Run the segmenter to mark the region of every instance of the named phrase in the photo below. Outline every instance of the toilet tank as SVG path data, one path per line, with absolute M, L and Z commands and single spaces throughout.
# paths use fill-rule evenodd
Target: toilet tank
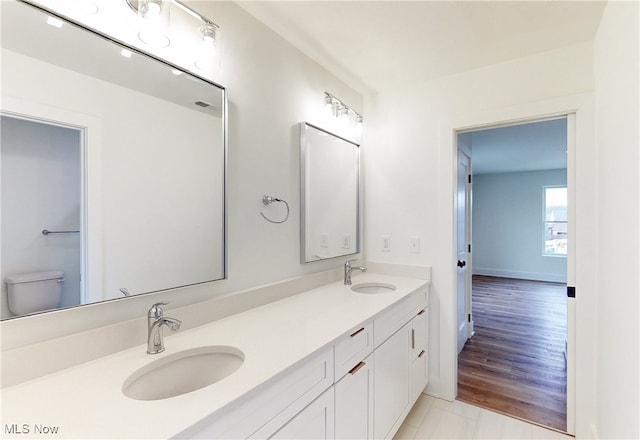
M 6 279 L 7 286 L 8 306 L 11 312 L 15 315 L 21 315 L 43 311 L 57 308 L 60 303 L 62 291 L 62 282 L 64 279 L 64 274 L 60 271 L 46 271 L 44 272 L 36 272 L 14 275 Z

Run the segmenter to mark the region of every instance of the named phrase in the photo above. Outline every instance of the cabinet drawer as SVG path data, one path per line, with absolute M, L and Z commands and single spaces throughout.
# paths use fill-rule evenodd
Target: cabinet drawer
M 421 310 L 427 306 L 427 286 L 420 288 L 396 304 L 391 307 L 380 316 L 374 319 L 374 347 L 377 347 L 408 322 Z
M 335 344 L 335 379 L 338 380 L 373 351 L 373 324 L 371 320 L 355 328 Z
M 428 383 L 428 354 L 425 346 L 425 349 L 420 351 L 417 357 L 411 361 L 410 368 L 410 404 L 413 404 L 418 398 Z

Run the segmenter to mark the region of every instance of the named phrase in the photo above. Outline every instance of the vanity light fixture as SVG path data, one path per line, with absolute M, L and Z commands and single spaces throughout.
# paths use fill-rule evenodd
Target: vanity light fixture
M 215 44 L 217 35 L 220 29 L 218 25 L 178 0 L 124 0 L 130 8 L 140 17 L 143 24 L 138 36 L 140 40 L 149 45 L 162 48 L 170 45 L 169 30 L 169 16 L 171 7 L 175 6 L 198 20 L 200 24 L 195 28 L 202 41 L 196 55 L 195 65 L 202 70 L 206 70 L 212 68 L 215 55 Z
M 359 137 L 361 136 L 363 123 L 363 116 L 330 93 L 325 92 L 324 99 L 325 106 L 332 117 L 337 118 L 338 123 L 344 128 L 350 125 L 350 121 L 353 121 L 355 135 Z

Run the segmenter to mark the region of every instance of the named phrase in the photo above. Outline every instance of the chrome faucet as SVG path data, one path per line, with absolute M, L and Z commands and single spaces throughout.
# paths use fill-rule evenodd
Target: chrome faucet
M 352 267 L 351 263 L 358 260 L 348 260 L 345 262 L 344 269 L 344 285 L 351 285 L 352 283 L 351 278 L 351 274 L 353 270 L 359 270 L 363 272 L 367 272 L 367 268 L 363 266 L 357 267 Z
M 180 327 L 182 321 L 172 318 L 163 317 L 163 310 L 162 306 L 169 304 L 165 302 L 161 302 L 153 305 L 148 312 L 148 337 L 147 354 L 155 354 L 163 352 L 165 348 L 164 343 L 162 329 L 163 326 L 168 326 L 171 331 L 177 331 Z

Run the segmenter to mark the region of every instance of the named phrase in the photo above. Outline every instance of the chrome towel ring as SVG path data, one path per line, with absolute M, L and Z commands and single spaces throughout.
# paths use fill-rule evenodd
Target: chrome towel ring
M 262 200 L 264 205 L 268 205 L 274 202 L 280 202 L 285 204 L 286 208 L 286 215 L 284 219 L 280 221 L 273 220 L 264 215 L 264 214 L 261 210 L 260 214 L 264 219 L 272 223 L 278 224 L 286 222 L 289 217 L 290 211 L 289 205 L 285 200 L 270 196 L 264 195 Z

